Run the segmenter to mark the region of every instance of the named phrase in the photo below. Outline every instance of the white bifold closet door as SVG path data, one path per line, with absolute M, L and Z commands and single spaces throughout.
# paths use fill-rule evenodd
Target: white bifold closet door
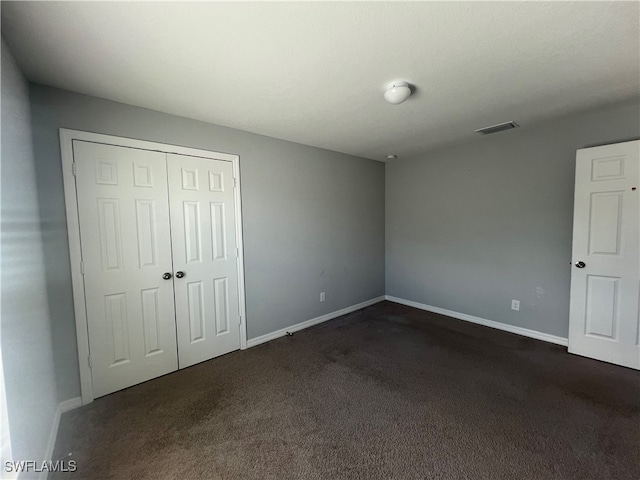
M 174 270 L 179 278 L 175 279 L 175 293 L 178 349 L 180 369 L 211 358 L 211 352 L 221 355 L 239 349 L 240 325 L 237 273 L 237 250 L 233 191 L 234 181 L 231 163 L 181 155 L 168 154 L 168 171 Z
M 163 279 L 164 272 L 172 272 L 172 260 L 167 183 L 166 154 L 162 153 L 79 141 L 73 141 L 74 152 L 86 304 L 94 396 L 98 397 L 178 369 L 173 283 Z
M 237 349 L 240 345 L 237 260 L 232 165 L 226 161 L 185 156 L 74 140 L 73 145 L 80 230 L 92 379 L 94 398 L 104 395 Z

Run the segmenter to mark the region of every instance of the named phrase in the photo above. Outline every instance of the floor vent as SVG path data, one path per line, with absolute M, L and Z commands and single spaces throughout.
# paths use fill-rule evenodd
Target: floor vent
M 478 134 L 486 135 L 506 130 L 514 129 L 519 127 L 519 125 L 512 121 L 510 121 L 486 127 L 475 130 Z

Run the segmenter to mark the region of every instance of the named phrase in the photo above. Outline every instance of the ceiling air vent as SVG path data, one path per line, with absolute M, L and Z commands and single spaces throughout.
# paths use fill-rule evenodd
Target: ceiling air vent
M 478 134 L 486 135 L 506 130 L 514 129 L 519 127 L 519 125 L 512 121 L 510 121 L 486 127 L 475 130 Z

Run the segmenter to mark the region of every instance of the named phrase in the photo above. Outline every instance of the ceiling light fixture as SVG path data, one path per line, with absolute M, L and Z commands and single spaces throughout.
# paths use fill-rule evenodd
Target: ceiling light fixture
M 397 159 L 397 155 L 391 154 L 390 154 L 386 156 L 386 159 L 389 160 Z
M 411 94 L 411 89 L 409 88 L 409 84 L 405 81 L 398 80 L 390 83 L 387 86 L 384 95 L 385 100 L 390 103 L 396 105 L 401 103 L 405 101 Z

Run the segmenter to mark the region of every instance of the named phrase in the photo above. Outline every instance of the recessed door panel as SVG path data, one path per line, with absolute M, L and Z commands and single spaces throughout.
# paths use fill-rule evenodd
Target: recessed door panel
M 624 192 L 617 191 L 615 192 L 600 192 L 592 193 L 590 199 L 589 245 L 589 253 L 603 255 L 619 255 L 623 206 L 623 198 Z
M 145 350 L 146 356 L 157 354 L 162 352 L 162 342 L 160 334 L 162 328 L 159 307 L 158 288 L 153 288 L 142 290 L 141 295 L 143 321 L 145 345 Z
M 82 254 L 84 265 L 84 283 L 94 397 L 98 397 L 177 369 L 177 352 L 173 282 L 161 279 L 164 272 L 172 272 L 169 208 L 168 204 L 166 154 L 156 152 L 74 140 L 73 150 L 77 173 L 76 180 Z
M 227 256 L 225 222 L 225 204 L 220 202 L 211 202 L 210 206 L 212 233 L 211 232 L 212 240 L 212 249 L 213 247 L 212 257 L 214 261 L 226 260 Z
M 215 192 L 224 192 L 224 172 L 210 172 L 209 177 L 209 187 L 210 191 Z
M 106 325 L 108 333 L 107 337 L 112 353 L 112 358 L 109 366 L 110 368 L 130 361 L 128 323 L 126 304 L 126 293 L 119 293 L 105 296 L 105 313 Z
M 97 211 L 99 220 L 101 256 L 103 269 L 105 271 L 122 269 L 122 246 L 119 199 L 107 199 L 99 198 L 97 201 Z
M 569 345 L 570 352 L 633 368 L 640 369 L 640 349 L 638 340 L 640 333 L 639 304 L 640 258 L 640 140 L 580 150 L 577 151 L 576 170 L 570 312 Z
M 117 161 L 110 158 L 106 158 L 94 157 L 95 167 L 95 182 L 99 185 L 118 185 L 118 176 Z
M 185 367 L 240 348 L 240 323 L 238 293 L 237 248 L 234 206 L 233 171 L 232 162 L 169 154 L 168 159 L 169 197 L 170 195 L 174 271 L 184 272 L 184 277 L 175 279 L 176 321 L 180 369 Z
M 201 226 L 200 215 L 200 205 L 198 201 L 185 201 L 183 204 L 184 215 L 183 213 L 184 227 L 182 230 L 185 236 L 185 258 L 187 263 L 201 262 L 201 239 L 200 230 Z
M 190 336 L 190 342 L 192 343 L 204 340 L 205 338 L 205 311 L 203 285 L 202 281 L 190 282 L 187 285 L 188 309 Z
M 592 159 L 591 180 L 594 181 L 602 181 L 615 180 L 625 178 L 624 173 L 625 155 L 619 156 Z
M 228 297 L 227 278 L 216 278 L 214 281 L 214 297 L 216 326 L 216 335 L 228 334 L 230 330 L 229 313 L 228 306 L 229 301 Z
M 134 163 L 133 167 L 134 169 L 134 187 L 150 188 L 154 188 L 153 173 L 152 166 L 148 164 L 144 164 Z
M 156 266 L 157 251 L 156 240 L 156 236 L 155 205 L 154 200 L 136 200 L 136 220 L 137 234 L 138 256 L 140 268 Z
M 618 306 L 619 298 L 618 296 L 619 278 L 605 277 L 590 275 L 587 278 L 586 334 L 591 335 L 595 335 L 614 339 L 616 323 L 618 319 Z
M 195 191 L 199 190 L 198 171 L 197 169 L 185 168 L 181 168 L 182 178 L 182 188 L 185 190 L 195 190 Z

